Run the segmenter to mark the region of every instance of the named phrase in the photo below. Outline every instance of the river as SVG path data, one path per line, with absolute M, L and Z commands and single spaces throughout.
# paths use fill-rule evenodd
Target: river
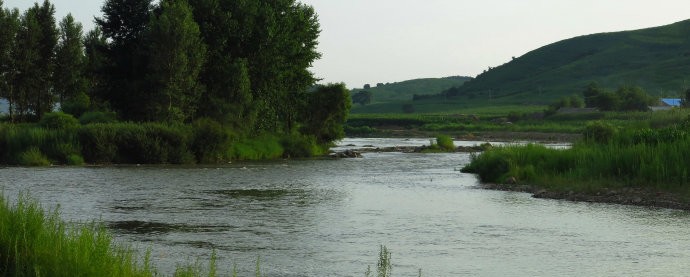
M 605 204 L 581 203 L 531 198 L 529 194 L 480 189 L 476 177 L 456 171 L 470 160 L 470 154 L 365 153 L 361 159 L 284 160 L 271 162 L 234 163 L 215 167 L 156 166 L 0 168 L 0 186 L 7 198 L 14 199 L 19 192 L 27 191 L 47 208 L 59 207 L 63 219 L 73 222 L 104 222 L 119 242 L 135 245 L 139 249 L 151 248 L 153 261 L 163 273 L 170 273 L 176 264 L 185 264 L 197 258 L 206 261 L 214 249 L 217 253 L 220 272 L 229 272 L 235 264 L 241 276 L 252 276 L 258 256 L 265 276 L 363 276 L 367 266 L 375 267 L 379 245 L 386 245 L 392 252 L 393 276 L 416 276 L 420 268 L 424 276 L 683 276 L 690 271 L 690 214 L 682 211 Z M 372 139 L 345 139 L 339 149 L 350 147 L 428 144 L 428 140 Z M 480 142 L 461 142 L 470 145 Z

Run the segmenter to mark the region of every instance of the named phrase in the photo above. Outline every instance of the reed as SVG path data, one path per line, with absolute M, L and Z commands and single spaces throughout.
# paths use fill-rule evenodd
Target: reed
M 495 147 L 474 158 L 462 171 L 478 174 L 482 182 L 504 183 L 508 181 L 543 186 L 569 188 L 581 187 L 585 184 L 593 184 L 597 187 L 612 186 L 647 187 L 661 189 L 690 189 L 690 171 L 687 167 L 686 158 L 690 153 L 690 136 L 687 129 L 680 127 L 670 127 L 659 129 L 643 129 L 619 132 L 606 139 L 583 140 L 574 144 L 572 148 L 563 150 L 551 149 L 537 145 Z

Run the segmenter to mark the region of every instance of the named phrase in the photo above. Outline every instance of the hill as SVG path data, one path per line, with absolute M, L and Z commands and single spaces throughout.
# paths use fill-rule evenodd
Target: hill
M 373 85 L 369 88 L 358 88 L 352 89 L 351 94 L 354 95 L 363 91 L 371 92 L 371 103 L 363 106 L 356 104 L 352 107 L 354 112 L 363 112 L 367 111 L 376 113 L 380 109 L 388 109 L 387 106 L 394 106 L 395 112 L 400 112 L 401 103 L 412 101 L 414 95 L 433 95 L 438 94 L 452 87 L 460 86 L 470 79 L 471 77 L 455 76 L 440 78 L 425 78 L 385 84 L 381 83 Z
M 474 79 L 457 88 L 452 98 L 478 99 L 491 99 L 496 103 L 531 104 L 545 104 L 566 95 L 579 94 L 588 83 L 596 80 L 602 87 L 615 88 L 622 85 L 640 86 L 652 95 L 677 96 L 690 85 L 690 19 L 665 26 L 632 31 L 596 34 L 577 37 L 557 42 L 532 51 L 503 65 L 493 68 L 479 75 Z

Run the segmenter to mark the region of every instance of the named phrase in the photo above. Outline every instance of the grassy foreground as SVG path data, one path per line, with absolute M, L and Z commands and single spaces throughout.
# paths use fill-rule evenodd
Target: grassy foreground
M 600 122 L 589 124 L 584 132 L 584 139 L 576 143 L 569 149 L 551 149 L 538 145 L 496 147 L 475 157 L 462 171 L 477 174 L 482 182 L 508 184 L 515 186 L 531 185 L 550 190 L 598 193 L 612 189 L 624 189 L 628 188 L 641 189 L 648 192 L 670 192 L 686 202 L 690 191 L 690 170 L 687 166 L 687 159 L 690 155 L 690 121 L 663 128 L 618 129 L 609 124 Z

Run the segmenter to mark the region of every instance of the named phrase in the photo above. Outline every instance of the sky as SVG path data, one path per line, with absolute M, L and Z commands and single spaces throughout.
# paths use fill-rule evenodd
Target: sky
M 322 31 L 319 41 L 319 50 L 323 57 L 313 64 L 312 72 L 324 82 L 345 82 L 349 88 L 361 87 L 365 84 L 387 83 L 419 78 L 434 78 L 460 75 L 473 77 L 489 67 L 498 66 L 539 47 L 565 39 L 588 34 L 638 29 L 666 25 L 690 18 L 690 1 L 685 0 L 433 0 L 301 0 L 301 2 L 313 6 L 318 13 Z M 84 25 L 85 30 L 93 29 L 93 17 L 99 15 L 103 1 L 89 0 L 51 0 L 56 7 L 58 18 L 62 18 L 69 12 Z M 16 7 L 23 11 L 34 3 L 29 0 L 5 0 L 5 7 Z

